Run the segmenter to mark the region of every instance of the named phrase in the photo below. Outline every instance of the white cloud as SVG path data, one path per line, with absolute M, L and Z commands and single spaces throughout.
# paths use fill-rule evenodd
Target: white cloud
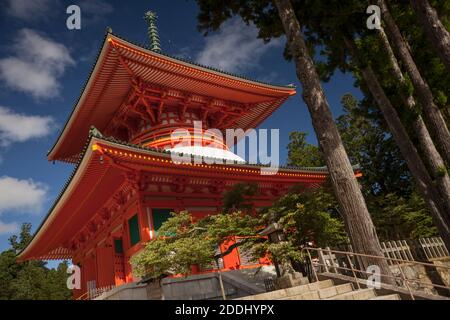
M 19 227 L 18 223 L 12 222 L 14 223 L 5 223 L 0 220 L 0 235 L 8 234 L 12 234 L 17 232 L 18 230 L 19 232 Z
M 38 116 L 15 113 L 10 109 L 0 106 L 0 146 L 6 146 L 14 142 L 24 142 L 31 139 L 44 137 L 51 133 L 54 126 L 54 119 L 49 116 Z
M 7 57 L 0 60 L 0 80 L 4 81 L 8 87 L 15 90 L 31 94 L 34 98 L 50 98 L 59 95 L 60 85 L 58 81 L 65 71 L 67 67 L 75 64 L 67 48 L 63 45 L 35 32 L 34 30 L 28 29 L 21 29 L 13 46 L 14 56 Z
M 102 0 L 84 0 L 78 3 L 83 14 L 88 13 L 86 14 L 91 15 L 91 18 L 95 19 L 100 18 L 113 12 L 114 10 L 113 6 L 109 3 Z
M 6 0 L 6 12 L 10 15 L 14 17 L 26 20 L 31 20 L 43 17 L 49 12 L 50 6 L 53 1 L 55 0 Z
M 235 18 L 223 24 L 219 33 L 209 36 L 205 38 L 205 46 L 201 52 L 197 55 L 197 61 L 202 64 L 219 68 L 225 71 L 234 72 L 242 72 L 249 69 L 257 67 L 262 56 L 271 48 L 281 45 L 281 39 L 275 39 L 266 44 L 262 40 L 257 38 L 258 32 L 257 28 L 253 25 L 247 25 L 240 19 Z
M 25 213 L 39 213 L 47 196 L 47 186 L 41 183 L 32 181 L 32 179 L 22 180 L 7 176 L 2 176 L 0 179 L 0 214 L 7 211 L 12 212 L 10 211 Z

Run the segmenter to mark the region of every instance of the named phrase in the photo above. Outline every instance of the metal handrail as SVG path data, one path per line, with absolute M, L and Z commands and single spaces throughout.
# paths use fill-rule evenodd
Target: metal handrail
M 384 278 L 392 278 L 396 280 L 402 280 L 406 287 L 412 299 L 415 300 L 415 294 L 409 284 L 410 282 L 423 285 L 428 287 L 445 289 L 450 291 L 450 286 L 442 285 L 432 283 L 428 283 L 414 279 L 408 279 L 403 272 L 401 264 L 413 264 L 450 270 L 450 266 L 438 266 L 431 263 L 422 262 L 406 260 L 395 258 L 390 258 L 383 256 L 378 256 L 345 251 L 309 247 L 305 247 L 300 250 L 302 254 L 305 250 L 312 265 L 312 270 L 315 280 L 318 281 L 318 276 L 314 266 L 323 266 L 328 273 L 329 271 L 329 267 L 326 262 L 322 263 L 313 261 L 311 257 L 311 252 L 317 252 L 319 257 L 324 254 L 329 254 L 332 262 L 331 253 L 335 254 L 344 255 L 349 263 L 349 268 L 338 265 L 329 266 L 334 269 L 334 273 L 337 273 L 337 269 L 351 271 L 356 284 L 360 288 L 358 277 L 356 276 L 356 272 L 372 275 L 372 273 L 354 267 L 355 263 L 351 263 L 350 257 L 354 256 L 359 257 L 377 259 L 386 261 L 395 262 L 400 271 L 401 276 L 397 276 L 386 274 L 380 274 L 380 280 Z

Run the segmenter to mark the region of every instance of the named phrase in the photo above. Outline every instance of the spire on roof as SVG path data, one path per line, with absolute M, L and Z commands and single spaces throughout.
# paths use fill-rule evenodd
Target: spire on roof
M 148 25 L 148 34 L 150 41 L 150 50 L 160 53 L 161 52 L 160 41 L 156 24 L 157 16 L 155 12 L 151 11 L 147 11 L 144 16 L 144 19 L 147 21 Z

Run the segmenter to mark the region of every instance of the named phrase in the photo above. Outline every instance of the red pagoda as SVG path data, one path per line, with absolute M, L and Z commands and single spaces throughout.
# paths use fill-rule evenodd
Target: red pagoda
M 81 268 L 81 289 L 74 292 L 75 298 L 85 292 L 89 283 L 102 287 L 135 281 L 129 259 L 142 249 L 145 244 L 156 237 L 158 229 L 172 211 L 186 210 L 198 218 L 221 211 L 223 192 L 240 182 L 255 182 L 260 190 L 254 200 L 254 208 L 266 207 L 292 187 L 300 183 L 313 188 L 319 185 L 327 178 L 326 168 L 280 168 L 276 174 L 261 175 L 261 166 L 246 163 L 230 151 L 227 146 L 212 139 L 196 138 L 205 151 L 216 148 L 215 156 L 234 161 L 226 164 L 178 163 L 170 156 L 177 151 L 170 136 L 178 127 L 192 131 L 194 121 L 202 121 L 204 129 L 255 128 L 296 91 L 292 86 L 276 86 L 247 79 L 166 55 L 160 52 L 153 25 L 148 29 L 153 39 L 151 49 L 136 45 L 108 32 L 89 78 L 67 122 L 48 156 L 51 161 L 64 161 L 75 165 L 74 171 L 29 244 L 19 255 L 20 260 L 70 259 Z M 243 262 L 237 248 L 223 260 L 223 269 L 238 269 L 252 266 Z

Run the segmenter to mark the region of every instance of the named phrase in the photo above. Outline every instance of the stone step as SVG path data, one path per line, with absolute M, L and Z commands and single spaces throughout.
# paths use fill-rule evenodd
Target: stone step
M 374 289 L 370 288 L 366 288 L 368 289 L 361 289 L 341 294 L 332 297 L 327 299 L 328 300 L 368 300 L 372 298 L 376 297 L 376 293 Z
M 328 287 L 313 291 L 306 292 L 301 294 L 293 295 L 281 299 L 288 300 L 316 300 L 325 299 L 346 293 L 351 292 L 354 290 L 353 286 L 350 282 L 345 284 L 337 285 Z
M 397 294 L 388 294 L 390 295 L 377 296 L 373 298 L 368 299 L 370 300 L 401 300 L 401 297 Z
M 333 281 L 331 280 L 326 280 L 322 281 L 316 282 L 302 285 L 290 288 L 283 289 L 286 291 L 287 296 L 290 296 L 311 291 L 315 291 L 321 289 L 330 287 L 334 285 Z
M 235 300 L 277 300 L 289 297 L 295 295 L 300 295 L 306 293 L 313 292 L 333 286 L 333 280 L 325 280 L 321 281 L 289 288 L 267 292 L 265 293 L 249 296 L 238 298 Z
M 309 284 L 309 279 L 306 277 L 302 277 L 298 278 L 293 278 L 291 281 L 291 285 L 290 287 L 300 286 L 302 285 Z
M 345 284 L 337 285 L 335 286 L 319 290 L 319 298 L 321 299 L 325 299 L 338 295 L 353 291 L 354 289 L 352 283 L 347 283 Z

